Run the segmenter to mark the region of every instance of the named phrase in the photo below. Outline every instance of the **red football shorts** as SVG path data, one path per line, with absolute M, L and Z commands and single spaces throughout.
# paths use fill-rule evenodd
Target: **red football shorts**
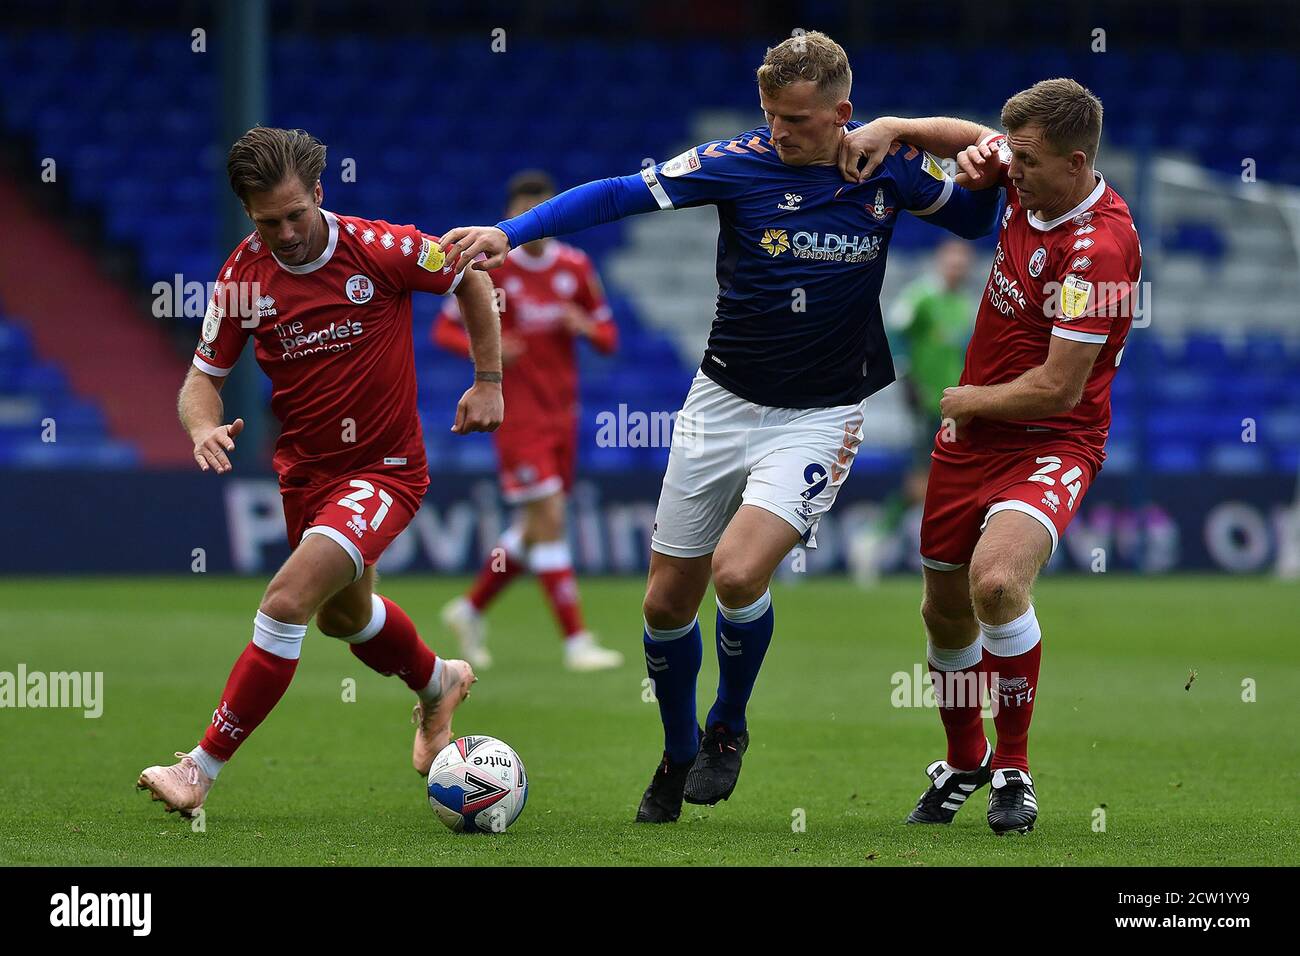
M 933 453 L 921 527 L 920 548 L 923 564 L 935 570 L 955 570 L 969 562 L 984 526 L 992 515 L 1003 510 L 1017 510 L 1039 521 L 1050 535 L 1053 554 L 1096 474 L 1095 460 L 1073 441 L 1050 441 L 1027 449 L 978 451 L 937 445 Z
M 301 483 L 288 483 L 281 478 L 280 485 L 290 547 L 296 547 L 307 534 L 321 534 L 335 541 L 351 556 L 355 565 L 355 580 L 360 579 L 366 567 L 373 565 L 392 541 L 406 528 L 419 508 L 427 483 L 413 483 L 382 472 L 361 472 L 333 481 Z
M 534 429 L 513 429 L 504 434 L 499 431 L 495 434 L 503 496 L 507 503 L 519 504 L 547 497 L 557 492 L 570 490 L 574 477 L 577 448 L 577 428 L 566 423 L 562 426 L 551 425 Z

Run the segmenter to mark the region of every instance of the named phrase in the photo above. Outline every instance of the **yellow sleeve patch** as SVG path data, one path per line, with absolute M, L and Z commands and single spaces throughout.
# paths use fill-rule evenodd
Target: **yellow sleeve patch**
M 1088 309 L 1093 288 L 1092 283 L 1072 275 L 1067 275 L 1061 287 L 1061 295 L 1062 317 L 1066 320 L 1078 318 L 1084 314 Z
M 946 176 L 940 163 L 930 153 L 926 152 L 923 155 L 922 166 L 924 171 L 937 180 L 941 181 L 945 180 Z
M 432 272 L 438 272 L 443 268 L 445 261 L 445 255 L 439 244 L 435 243 L 429 237 L 422 237 L 420 250 L 417 260 L 418 265 L 425 270 Z

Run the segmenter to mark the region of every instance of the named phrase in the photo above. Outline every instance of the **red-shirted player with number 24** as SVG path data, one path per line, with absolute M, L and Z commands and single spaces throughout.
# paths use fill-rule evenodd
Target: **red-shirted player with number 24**
M 908 823 L 949 823 L 973 791 L 991 782 L 987 822 L 997 835 L 1031 831 L 1037 818 L 1037 799 L 1028 765 L 1027 736 L 1038 688 L 1040 633 L 1030 591 L 1102 465 L 1110 417 L 1109 391 L 1135 313 L 1141 266 L 1140 242 L 1127 205 L 1093 168 L 1101 134 L 1102 104 L 1092 93 L 1070 79 L 1051 79 L 1009 98 L 1001 113 L 1006 136 L 960 120 L 884 118 L 847 135 L 841 169 L 851 177 L 861 156 L 870 160 L 896 137 L 959 160 L 967 188 L 1007 186 L 1007 201 L 988 285 L 981 300 L 961 382 L 945 391 L 922 522 L 921 549 L 925 587 L 922 614 L 929 638 L 928 657 L 948 741 L 947 757 L 928 766 L 931 784 L 908 817 Z M 996 749 L 984 737 L 979 694 L 953 692 L 975 686 L 982 676 L 993 694 Z
M 218 773 L 288 689 L 311 618 L 324 634 L 343 640 L 358 659 L 381 674 L 399 676 L 417 696 L 412 764 L 423 775 L 450 738 L 452 715 L 476 679 L 468 662 L 440 659 L 423 643 L 410 619 L 395 603 L 374 593 L 374 562 L 414 517 L 429 480 L 417 409 L 411 322 L 411 292 L 455 293 L 463 311 L 477 370 L 474 383 L 458 404 L 453 432 L 492 431 L 503 421 L 499 328 L 490 279 L 471 270 L 458 277 L 444 260 L 438 239 L 411 227 L 336 215 L 321 208 L 325 146 L 305 132 L 256 127 L 233 145 L 227 162 L 231 185 L 257 230 L 238 246 L 223 267 L 179 401 L 180 417 L 194 443 L 194 457 L 201 470 L 226 473 L 242 419 L 223 425 L 221 386 L 251 335 L 257 360 L 272 382 L 271 407 L 283 426 L 274 455 L 292 554 L 269 584 L 253 621 L 253 637 L 235 664 L 200 743 L 173 765 L 146 768 L 137 785 L 186 817 L 201 807 Z

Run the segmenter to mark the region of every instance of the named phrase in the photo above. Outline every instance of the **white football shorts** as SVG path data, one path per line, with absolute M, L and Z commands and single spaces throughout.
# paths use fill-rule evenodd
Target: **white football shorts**
M 760 507 L 784 519 L 800 534 L 806 547 L 814 548 L 817 522 L 830 508 L 862 442 L 866 400 L 855 404 L 813 409 L 796 409 L 761 406 L 739 397 L 698 372 L 674 426 L 669 460 L 656 512 L 652 550 L 675 557 L 698 557 L 714 551 L 729 521 L 743 503 Z

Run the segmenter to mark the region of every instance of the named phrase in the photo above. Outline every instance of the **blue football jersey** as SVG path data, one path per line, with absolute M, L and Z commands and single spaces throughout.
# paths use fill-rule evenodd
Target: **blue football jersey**
M 641 176 L 661 210 L 715 204 L 720 221 L 716 272 L 719 289 L 716 312 L 701 368 L 711 379 L 743 398 L 768 407 L 813 408 L 855 403 L 893 382 L 895 375 L 879 302 L 889 243 L 898 216 L 905 211 L 924 217 L 940 212 L 958 188 L 933 156 L 906 144 L 899 144 L 863 184 L 846 183 L 835 165 L 787 165 L 778 158 L 766 126 L 724 140 L 702 144 L 669 161 L 643 170 Z

